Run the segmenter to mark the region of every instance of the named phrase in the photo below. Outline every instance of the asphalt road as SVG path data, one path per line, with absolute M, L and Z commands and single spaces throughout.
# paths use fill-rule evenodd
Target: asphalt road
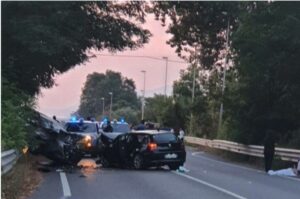
M 186 199 L 213 198 L 264 199 L 281 199 L 285 198 L 292 199 L 300 199 L 300 180 L 286 177 L 270 176 L 261 171 L 223 161 L 211 155 L 201 152 L 197 152 L 189 150 L 185 167 L 190 171 L 182 173 L 173 172 L 165 168 L 137 171 L 133 170 L 111 169 L 75 169 L 71 172 L 58 172 L 54 170 L 45 174 L 45 178 L 42 184 L 33 194 L 31 199 L 60 199 L 64 198 L 77 199 L 96 199 L 100 198 L 109 199 L 161 199 Z

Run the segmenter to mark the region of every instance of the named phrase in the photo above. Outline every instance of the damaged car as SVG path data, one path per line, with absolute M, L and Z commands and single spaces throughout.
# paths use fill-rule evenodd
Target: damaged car
M 30 152 L 34 154 L 40 154 L 56 162 L 67 164 L 75 164 L 81 159 L 83 155 L 80 150 L 78 143 L 85 138 L 81 135 L 78 135 L 69 133 L 60 123 L 60 122 L 41 113 L 35 112 L 29 122 L 30 126 L 32 126 L 34 130 L 33 137 L 29 146 Z
M 79 140 L 77 143 L 78 146 L 80 151 L 86 155 L 92 156 L 95 157 L 99 155 L 100 147 L 99 139 L 100 135 L 98 123 L 94 121 L 85 120 L 81 118 L 81 119 L 78 120 L 72 117 L 71 121 L 69 121 L 65 123 L 65 127 L 66 131 L 73 135 L 77 135 L 82 137 L 83 139 Z
M 103 156 L 105 160 L 112 165 L 118 165 L 124 167 L 132 167 L 136 169 L 141 169 L 154 166 L 162 166 L 167 165 L 172 170 L 176 170 L 182 165 L 183 165 L 186 159 L 186 153 L 184 143 L 179 139 L 171 132 L 167 131 L 147 130 L 142 131 L 135 131 L 127 133 L 123 133 L 115 134 L 109 138 L 105 137 L 102 137 L 102 141 L 105 145 L 105 149 L 103 152 Z

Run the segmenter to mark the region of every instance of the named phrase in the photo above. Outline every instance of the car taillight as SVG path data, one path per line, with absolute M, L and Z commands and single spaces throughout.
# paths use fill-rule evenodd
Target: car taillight
M 153 151 L 157 149 L 157 144 L 155 143 L 149 143 L 148 146 L 147 146 L 150 151 Z

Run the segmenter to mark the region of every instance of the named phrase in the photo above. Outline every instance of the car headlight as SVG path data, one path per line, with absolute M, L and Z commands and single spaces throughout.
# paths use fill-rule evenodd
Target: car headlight
M 87 143 L 91 143 L 92 139 L 91 136 L 88 135 L 84 137 L 84 142 Z
M 83 141 L 83 143 L 86 148 L 90 148 L 92 145 L 92 140 L 91 136 L 88 135 L 84 137 L 82 141 Z

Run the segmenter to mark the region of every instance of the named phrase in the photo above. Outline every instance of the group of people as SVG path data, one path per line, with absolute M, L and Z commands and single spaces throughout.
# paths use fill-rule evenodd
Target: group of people
M 155 128 L 155 126 L 153 124 L 149 123 L 145 123 L 145 120 L 141 120 L 140 124 L 136 125 L 138 126 L 133 127 L 134 130 L 151 130 L 155 129 L 160 130 L 166 130 L 161 128 Z M 184 139 L 184 133 L 183 129 L 179 127 L 176 127 L 172 129 L 170 128 L 166 129 L 167 130 L 169 130 L 175 134 L 176 136 L 177 137 L 182 140 Z

